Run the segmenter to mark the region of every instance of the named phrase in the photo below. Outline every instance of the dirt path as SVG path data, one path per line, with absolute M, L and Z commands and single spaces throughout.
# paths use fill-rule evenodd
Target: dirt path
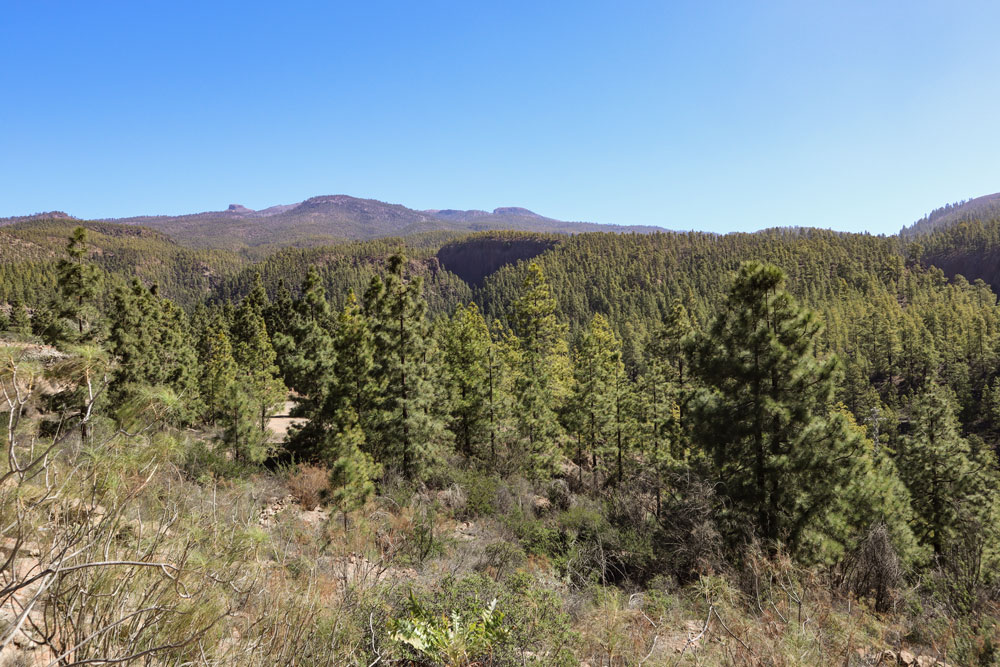
M 272 433 L 271 442 L 282 442 L 284 439 L 290 427 L 294 424 L 300 424 L 305 423 L 306 419 L 288 417 L 296 402 L 290 400 L 285 402 L 280 414 L 271 418 L 268 422 L 268 426 Z

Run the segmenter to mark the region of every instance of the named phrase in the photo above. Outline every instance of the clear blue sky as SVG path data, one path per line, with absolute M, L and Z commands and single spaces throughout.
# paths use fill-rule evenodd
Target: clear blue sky
M 84 218 L 218 210 L 234 202 L 256 208 L 339 192 L 423 208 L 488 208 L 516 204 L 562 219 L 729 231 L 780 225 L 805 225 L 891 233 L 941 204 L 1000 190 L 1000 3 L 910 2 L 519 2 L 200 2 L 0 0 L 0 216 L 59 209 Z

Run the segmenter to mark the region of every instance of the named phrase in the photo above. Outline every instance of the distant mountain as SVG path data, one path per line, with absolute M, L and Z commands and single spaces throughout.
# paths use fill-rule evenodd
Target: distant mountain
M 900 235 L 905 238 L 928 234 L 948 227 L 958 222 L 978 220 L 985 220 L 1000 217 L 1000 193 L 987 195 L 946 205 L 933 211 L 929 214 L 911 225 L 902 229 Z
M 225 210 L 177 216 L 145 216 L 107 220 L 119 223 L 140 225 L 164 232 L 182 244 L 191 247 L 238 249 L 242 247 L 275 246 L 310 246 L 345 240 L 364 240 L 434 231 L 472 232 L 477 231 L 511 230 L 547 233 L 575 233 L 598 231 L 649 233 L 664 230 L 649 226 L 624 226 L 562 221 L 542 216 L 524 208 L 512 207 L 497 208 L 492 211 L 443 209 L 419 211 L 400 205 L 342 195 L 313 197 L 297 204 L 275 206 L 256 211 L 234 203 Z
M 0 227 L 12 225 L 27 222 L 32 222 L 42 220 L 76 220 L 78 219 L 61 211 L 51 211 L 49 212 L 43 212 L 21 216 L 17 216 L 4 218 L 0 218 Z

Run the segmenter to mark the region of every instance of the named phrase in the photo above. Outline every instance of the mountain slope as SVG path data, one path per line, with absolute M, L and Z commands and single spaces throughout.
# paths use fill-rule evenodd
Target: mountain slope
M 343 195 L 313 197 L 297 204 L 275 206 L 258 212 L 235 203 L 226 210 L 178 216 L 147 216 L 115 219 L 120 224 L 137 224 L 164 232 L 185 246 L 234 249 L 264 246 L 312 246 L 347 240 L 365 240 L 393 236 L 402 236 L 431 231 L 482 231 L 511 230 L 547 233 L 578 233 L 590 231 L 608 231 L 646 233 L 663 230 L 647 226 L 622 226 L 580 222 L 567 222 L 545 217 L 523 208 L 512 207 L 498 208 L 492 211 L 447 209 L 418 211 L 401 205 Z
M 948 228 L 956 223 L 990 219 L 1000 217 L 1000 193 L 987 195 L 946 205 L 933 211 L 910 226 L 902 228 L 900 235 L 905 238 L 910 238 L 931 233 Z

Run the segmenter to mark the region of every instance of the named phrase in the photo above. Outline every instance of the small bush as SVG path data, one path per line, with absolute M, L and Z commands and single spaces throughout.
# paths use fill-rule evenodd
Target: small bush
M 396 620 L 392 623 L 393 639 L 410 647 L 419 655 L 433 663 L 459 666 L 488 664 L 493 663 L 493 657 L 506 642 L 510 632 L 503 624 L 504 614 L 496 610 L 496 598 L 475 613 L 464 617 L 454 610 L 449 616 L 434 614 L 423 607 L 412 595 L 408 607 L 408 617 Z
M 544 556 L 551 555 L 555 550 L 558 540 L 558 533 L 541 520 L 526 518 L 523 514 L 517 513 L 508 518 L 507 524 L 509 529 L 519 538 L 526 552 L 533 555 Z
M 558 510 L 563 511 L 569 509 L 572 501 L 572 496 L 569 486 L 565 480 L 558 479 L 552 481 L 547 490 L 547 497 L 553 507 Z
M 225 452 L 213 445 L 198 439 L 187 451 L 182 468 L 189 478 L 203 484 L 209 484 L 213 478 L 236 479 L 248 476 L 257 470 L 255 467 L 227 456 Z
M 863 541 L 846 561 L 845 584 L 849 591 L 859 598 L 871 598 L 877 612 L 886 612 L 894 605 L 897 589 L 901 583 L 903 574 L 899 558 L 891 543 L 889 533 L 885 524 L 877 524 L 871 528 Z
M 477 569 L 492 575 L 494 579 L 498 581 L 507 574 L 521 566 L 525 562 L 526 556 L 524 550 L 519 546 L 506 541 L 498 541 L 487 545 L 484 550 L 481 558 L 477 565 Z
M 325 497 L 329 489 L 329 472 L 325 467 L 314 465 L 300 465 L 290 476 L 288 480 L 289 491 L 305 510 L 311 510 L 318 506 Z
M 416 616 L 426 619 L 434 618 L 440 631 L 456 617 L 463 622 L 482 617 L 482 612 L 496 600 L 495 610 L 506 612 L 490 634 L 488 648 L 492 653 L 478 655 L 480 665 L 543 665 L 557 667 L 579 664 L 570 649 L 580 641 L 570 629 L 570 619 L 560 597 L 527 573 L 516 573 L 500 583 L 478 574 L 459 578 L 446 576 L 431 587 L 415 589 L 407 600 L 401 602 L 394 612 L 397 618 L 413 618 L 412 601 L 416 601 L 422 612 Z M 454 631 L 437 635 L 448 639 L 460 639 L 467 634 L 459 624 Z M 432 664 L 470 664 L 459 661 Z M 445 645 L 462 645 L 448 640 Z
M 437 493 L 436 497 L 444 509 L 448 510 L 455 516 L 461 516 L 465 514 L 465 509 L 467 505 L 467 499 L 465 490 L 458 484 L 452 484 L 451 486 Z
M 492 516 L 497 513 L 497 506 L 498 492 L 500 484 L 497 478 L 480 473 L 471 473 L 465 482 L 466 501 L 464 510 L 466 518 Z

